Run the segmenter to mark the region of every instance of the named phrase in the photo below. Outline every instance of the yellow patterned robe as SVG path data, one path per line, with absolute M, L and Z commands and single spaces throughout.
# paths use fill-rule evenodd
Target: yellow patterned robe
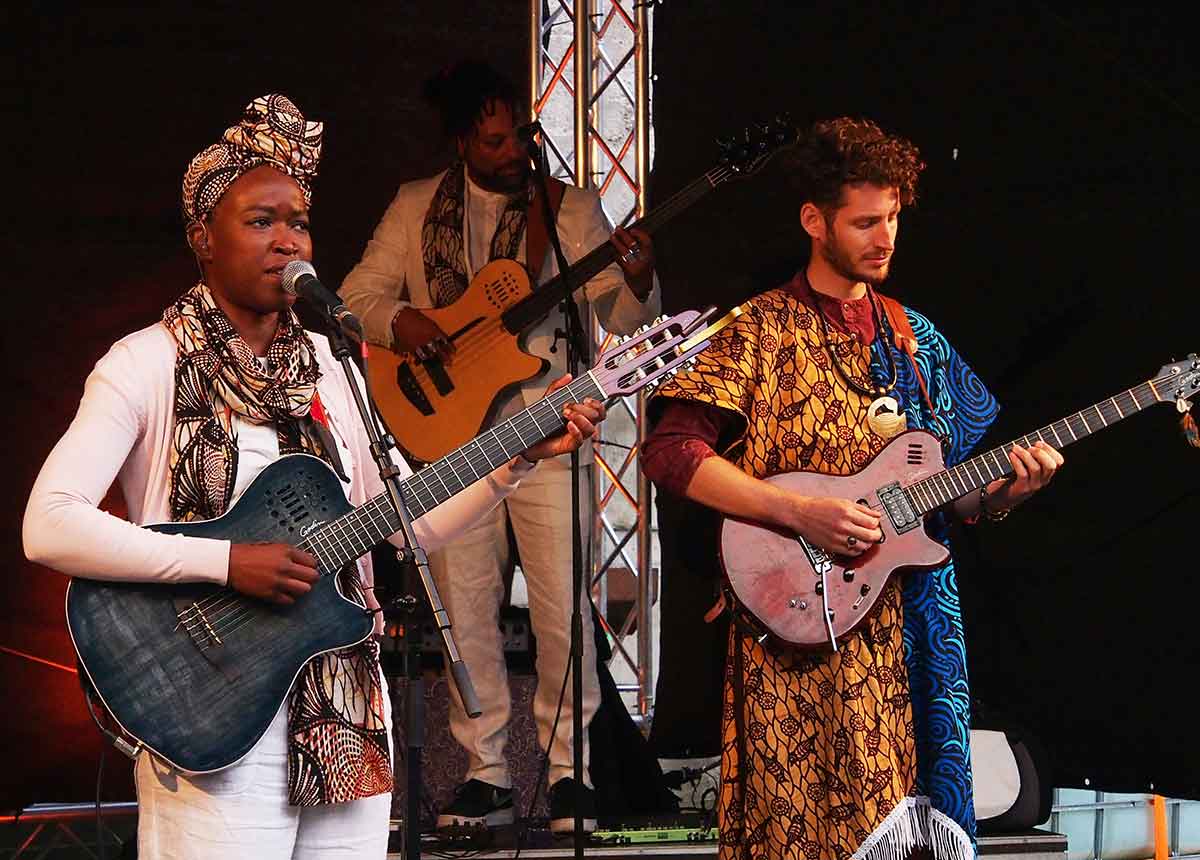
M 867 856 L 873 847 L 896 849 L 888 832 L 904 825 L 916 779 L 916 755 L 902 637 L 903 606 L 900 589 L 893 580 L 860 630 L 840 640 L 840 651 L 831 655 L 763 645 L 738 624 L 731 625 L 725 683 L 719 816 L 721 857 L 826 860 Z M 799 470 L 845 475 L 860 471 L 886 444 L 865 423 L 869 400 L 848 387 L 828 359 L 817 314 L 783 288 L 754 297 L 743 317 L 717 335 L 692 371 L 676 376 L 657 396 L 693 400 L 721 407 L 745 418 L 745 435 L 726 455 L 749 474 L 762 478 L 779 472 Z M 827 336 L 843 367 L 863 386 L 869 385 L 870 346 L 831 328 Z

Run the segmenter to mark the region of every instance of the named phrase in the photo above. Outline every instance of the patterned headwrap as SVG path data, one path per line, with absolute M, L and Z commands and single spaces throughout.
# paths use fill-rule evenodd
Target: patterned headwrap
M 256 99 L 247 106 L 239 123 L 226 129 L 220 142 L 208 147 L 193 158 L 183 179 L 182 192 L 182 209 L 186 224 L 198 223 L 208 217 L 228 188 L 243 174 L 260 165 L 269 165 L 292 177 L 300 187 L 307 207 L 311 204 L 311 183 L 316 174 L 322 146 L 323 123 L 306 121 L 298 108 L 285 95 L 271 94 Z

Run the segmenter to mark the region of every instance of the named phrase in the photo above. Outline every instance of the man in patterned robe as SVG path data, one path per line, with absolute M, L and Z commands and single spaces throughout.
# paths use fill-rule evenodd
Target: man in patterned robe
M 800 193 L 800 221 L 812 244 L 811 260 L 789 283 L 751 299 L 744 315 L 714 338 L 694 369 L 667 384 L 651 403 L 656 426 L 643 451 L 643 469 L 660 488 L 729 514 L 791 530 L 826 551 L 854 558 L 883 538 L 878 511 L 850 499 L 800 496 L 761 480 L 771 474 L 801 470 L 842 476 L 861 471 L 897 432 L 922 427 L 942 437 L 948 465 L 964 459 L 999 411 L 989 391 L 927 318 L 874 292 L 888 275 L 901 207 L 915 201 L 916 179 L 924 166 L 915 147 L 864 120 L 839 119 L 817 123 L 795 151 L 790 168 Z M 906 858 L 914 853 L 966 860 L 975 854 L 969 758 L 969 708 L 964 645 L 953 561 L 935 569 L 891 579 L 864 625 L 840 639 L 838 651 L 797 649 L 760 634 L 734 600 L 725 679 L 719 820 L 722 858 Z M 929 532 L 944 542 L 947 517 L 999 519 L 1047 483 L 1063 460 L 1056 449 L 1040 444 L 1010 451 L 1013 474 L 949 504 L 929 520 Z

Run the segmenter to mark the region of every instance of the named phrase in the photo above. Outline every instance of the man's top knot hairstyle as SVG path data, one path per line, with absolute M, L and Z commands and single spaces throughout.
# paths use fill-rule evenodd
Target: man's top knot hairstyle
M 455 139 L 469 136 L 479 121 L 493 110 L 496 103 L 507 104 L 515 117 L 517 113 L 517 89 L 509 78 L 484 62 L 469 59 L 460 61 L 440 71 L 424 83 L 423 96 L 439 113 L 443 132 L 448 138 Z
M 909 205 L 915 202 L 918 176 L 925 166 L 916 147 L 906 139 L 886 134 L 871 120 L 843 117 L 816 122 L 792 151 L 786 166 L 804 202 L 810 202 L 824 210 L 840 206 L 843 187 L 848 184 L 869 183 L 885 188 L 898 187 L 901 205 Z

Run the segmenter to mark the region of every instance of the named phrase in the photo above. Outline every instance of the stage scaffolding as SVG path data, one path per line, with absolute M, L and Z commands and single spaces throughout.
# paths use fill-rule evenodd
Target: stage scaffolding
M 627 226 L 645 214 L 646 186 L 652 155 L 650 88 L 650 34 L 652 3 L 646 0 L 530 0 L 530 102 L 533 117 L 541 122 L 553 176 L 599 193 L 608 219 L 618 226 Z M 616 401 L 598 435 L 595 456 L 590 564 L 592 592 L 615 655 L 632 673 L 637 683 L 620 683 L 621 672 L 613 668 L 621 693 L 636 693 L 635 717 L 645 728 L 652 714 L 655 684 L 653 608 L 658 572 L 654 565 L 650 485 L 637 466 L 639 446 L 645 435 L 645 393 Z M 615 340 L 592 320 L 597 342 L 606 347 Z M 637 639 L 633 654 L 623 643 L 635 628 Z

